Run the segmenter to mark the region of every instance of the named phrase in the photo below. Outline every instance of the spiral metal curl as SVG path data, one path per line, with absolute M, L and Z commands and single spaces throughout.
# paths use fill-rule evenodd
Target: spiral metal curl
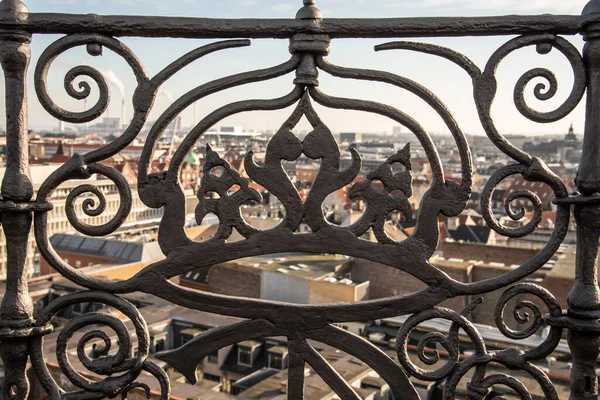
M 532 219 L 531 225 L 537 226 L 541 221 L 541 212 L 536 212 L 542 208 L 542 203 L 538 195 L 531 191 L 527 190 L 517 190 L 508 196 L 505 202 L 505 209 L 508 216 L 512 219 L 516 221 L 521 219 L 525 216 L 526 212 L 525 207 L 520 207 L 516 210 L 511 204 L 518 199 L 527 199 L 533 204 L 535 212 L 534 213 L 534 217 Z
M 102 74 L 93 67 L 83 65 L 72 68 L 66 75 L 64 79 L 64 86 L 67 93 L 70 96 L 78 100 L 83 100 L 87 98 L 91 95 L 92 89 L 88 82 L 82 81 L 78 82 L 79 91 L 74 88 L 75 80 L 80 77 L 87 77 L 93 79 L 98 86 L 100 94 L 99 96 L 102 100 L 97 103 L 94 107 L 98 109 L 97 111 L 104 109 L 108 106 L 108 101 L 110 94 L 109 88 Z
M 104 391 L 108 387 L 124 387 L 131 379 L 135 379 L 139 373 L 143 360 L 147 355 L 147 350 L 143 351 L 135 358 L 129 358 L 132 346 L 128 330 L 122 321 L 111 315 L 99 313 L 89 313 L 72 320 L 63 328 L 58 337 L 56 351 L 59 366 L 70 382 L 85 391 L 96 392 Z M 106 337 L 98 330 L 89 331 L 77 344 L 77 352 L 79 360 L 89 370 L 100 375 L 110 376 L 102 382 L 95 382 L 81 375 L 71 363 L 68 357 L 67 346 L 69 341 L 77 331 L 93 325 L 100 325 L 107 326 L 117 334 L 119 346 L 116 355 L 112 356 L 108 355 L 109 346 L 105 345 L 101 352 L 96 354 L 97 358 L 93 359 L 86 354 L 85 346 L 92 340 L 100 339 L 104 341 Z M 138 345 L 147 346 L 143 338 L 138 337 Z M 126 374 L 115 377 L 110 375 L 123 372 Z
M 473 324 L 463 315 L 451 310 L 443 308 L 434 308 L 411 316 L 402 326 L 397 335 L 397 352 L 400 363 L 409 374 L 419 379 L 427 381 L 436 381 L 444 379 L 450 376 L 459 363 L 460 350 L 458 333 L 459 329 L 463 329 L 473 343 L 477 356 L 486 354 L 485 344 L 481 336 Z M 411 361 L 408 354 L 408 342 L 411 332 L 424 322 L 432 319 L 443 319 L 453 321 L 448 335 L 436 332 L 424 335 L 420 340 L 417 347 L 418 358 L 427 365 L 435 365 L 440 359 L 439 351 L 434 350 L 432 355 L 426 354 L 426 347 L 430 346 L 435 348 L 437 343 L 448 352 L 448 361 L 438 369 L 431 371 L 420 368 Z M 472 309 L 473 305 L 468 306 L 467 313 Z
M 75 199 L 84 194 L 91 194 L 98 197 L 94 199 L 87 199 L 83 203 L 83 212 L 89 216 L 99 216 L 106 208 L 106 199 L 98 190 L 86 184 L 74 189 L 66 201 L 65 209 L 69 221 L 76 230 L 89 236 L 98 236 L 109 235 L 121 226 L 129 214 L 132 206 L 132 197 L 131 190 L 127 182 L 120 172 L 113 168 L 105 165 L 93 163 L 88 165 L 82 156 L 76 154 L 47 178 L 38 191 L 37 201 L 43 203 L 47 202 L 51 198 L 53 193 L 62 183 L 72 180 L 83 180 L 88 179 L 95 173 L 106 177 L 115 183 L 120 198 L 119 209 L 109 222 L 99 226 L 92 226 L 82 223 L 78 218 L 75 212 Z M 134 291 L 132 282 L 120 281 L 116 282 L 108 279 L 88 276 L 70 265 L 55 251 L 49 238 L 47 229 L 48 217 L 48 212 L 35 212 L 34 217 L 34 230 L 36 242 L 41 255 L 52 268 L 71 281 L 83 287 L 119 293 Z
M 490 58 L 482 74 L 474 78 L 474 96 L 483 126 L 487 134 L 497 147 L 511 158 L 525 165 L 531 165 L 532 157 L 509 142 L 497 129 L 491 116 L 491 110 L 498 88 L 496 77 L 497 70 L 503 59 L 518 49 L 535 45 L 539 54 L 548 54 L 554 47 L 563 54 L 571 66 L 574 76 L 573 88 L 565 101 L 557 109 L 547 112 L 540 112 L 534 109 L 527 104 L 524 93 L 530 82 L 537 78 L 542 78 L 546 82 L 537 84 L 534 88 L 534 96 L 541 101 L 546 101 L 554 98 L 558 90 L 558 80 L 552 71 L 542 68 L 535 68 L 526 72 L 517 82 L 514 91 L 514 100 L 516 108 L 526 118 L 534 122 L 543 123 L 555 122 L 564 118 L 575 109 L 583 97 L 586 87 L 586 77 L 585 68 L 581 54 L 573 45 L 563 38 L 550 34 L 520 36 L 511 40 L 498 49 Z
M 523 116 L 535 122 L 543 123 L 554 122 L 564 118 L 578 105 L 585 91 L 586 83 L 585 67 L 580 53 L 573 45 L 563 38 L 553 35 L 527 36 L 514 39 L 503 46 L 491 58 L 485 71 L 495 70 L 505 56 L 519 48 L 535 45 L 537 53 L 542 55 L 549 54 L 553 48 L 559 50 L 567 59 L 571 65 L 574 75 L 574 82 L 572 90 L 567 99 L 555 110 L 547 112 L 539 112 L 528 105 L 524 97 L 525 88 L 536 78 L 543 78 L 547 83 L 538 83 L 534 88 L 534 96 L 541 101 L 546 101 L 554 98 L 558 90 L 558 80 L 553 72 L 544 68 L 535 68 L 528 71 L 518 80 L 514 90 L 514 99 L 516 107 Z
M 531 168 L 523 165 L 515 164 L 511 164 L 500 169 L 493 174 L 488 181 L 485 186 L 482 193 L 481 206 L 482 215 L 487 222 L 488 226 L 501 235 L 514 238 L 518 238 L 526 236 L 534 232 L 542 220 L 543 209 L 541 200 L 537 194 L 529 190 L 518 190 L 510 194 L 505 201 L 505 209 L 507 214 L 512 220 L 517 221 L 521 220 L 525 215 L 526 210 L 521 206 L 515 210 L 513 203 L 519 199 L 526 199 L 533 205 L 533 216 L 529 222 L 525 225 L 517 228 L 504 226 L 497 219 L 493 213 L 492 206 L 492 196 L 496 188 L 505 178 L 518 174 L 527 177 L 536 178 L 531 181 L 550 184 L 558 197 L 563 196 L 567 193 L 563 186 L 553 174 L 545 176 L 532 176 Z
M 112 346 L 111 338 L 103 331 L 91 331 L 84 334 L 77 346 L 77 353 L 80 360 L 84 365 L 89 370 L 99 374 L 104 374 L 108 372 L 113 365 L 122 365 L 131 349 L 130 343 L 121 341 L 119 351 L 116 356 L 108 356 Z M 111 326 L 120 338 L 121 333 L 120 326 L 114 326 L 114 321 L 110 317 L 105 314 L 100 314 L 96 313 L 91 319 L 96 323 L 104 322 L 104 325 Z M 100 346 L 96 343 L 92 343 L 91 357 L 86 350 L 87 346 L 90 342 L 95 342 L 98 340 L 102 341 Z M 59 341 L 61 340 L 59 335 Z
M 504 318 L 504 314 L 511 301 L 522 295 L 528 295 L 536 297 L 543 302 L 548 309 L 551 316 L 559 318 L 562 314 L 562 310 L 560 305 L 553 295 L 545 289 L 539 286 L 528 283 L 515 285 L 504 292 L 497 302 L 494 316 L 496 325 L 502 334 L 509 338 L 517 340 L 525 339 L 531 337 L 542 327 L 543 321 L 543 317 L 538 304 L 529 300 L 517 299 L 516 304 L 512 306 L 514 319 L 521 324 L 529 324 L 523 329 L 518 331 L 510 328 L 506 323 Z M 525 360 L 541 359 L 551 354 L 558 344 L 562 333 L 562 329 L 558 327 L 552 327 L 548 336 L 544 342 L 536 348 L 525 352 L 524 357 Z
M 525 351 L 513 348 L 506 349 L 501 351 L 479 354 L 477 353 L 462 362 L 447 379 L 445 391 L 445 399 L 449 400 L 454 398 L 457 385 L 470 369 L 476 369 L 468 389 L 480 395 L 485 395 L 493 385 L 502 385 L 514 390 L 521 399 L 530 400 L 532 397 L 527 387 L 514 377 L 505 375 L 492 375 L 485 378 L 486 366 L 493 362 L 499 363 L 512 370 L 519 370 L 528 374 L 538 382 L 547 399 L 558 400 L 558 396 L 552 383 L 544 372 L 530 361 L 543 359 L 551 354 L 559 344 L 562 334 L 562 329 L 558 327 L 552 327 L 546 339 L 536 348 Z M 520 331 L 516 331 L 508 327 L 504 319 L 505 310 L 513 300 L 522 295 L 531 295 L 536 297 L 544 303 L 548 309 L 551 316 L 558 317 L 563 314 L 560 305 L 550 292 L 539 286 L 528 283 L 516 285 L 506 290 L 498 300 L 495 311 L 495 319 L 498 328 L 506 337 L 517 340 L 525 339 L 535 334 L 542 325 L 543 321 L 542 314 L 537 304 L 529 300 L 518 299 L 512 310 L 514 318 L 520 323 L 530 323 L 527 327 Z M 494 399 L 504 399 L 497 395 Z
M 67 198 L 65 210 L 68 220 L 77 231 L 89 236 L 105 236 L 112 233 L 121 226 L 128 216 L 131 210 L 132 204 L 132 196 L 130 186 L 121 173 L 115 169 L 101 164 L 92 164 L 86 170 L 91 174 L 97 173 L 106 177 L 116 184 L 120 198 L 119 208 L 114 217 L 108 222 L 102 225 L 95 226 L 84 223 L 79 220 L 75 210 L 75 203 L 77 198 L 86 194 L 92 194 L 96 196 L 97 201 L 92 198 L 87 198 L 83 201 L 82 206 L 83 211 L 87 216 L 96 217 L 102 214 L 106 209 L 106 199 L 104 195 L 97 187 L 90 185 L 81 185 L 71 191 Z
M 93 56 L 101 55 L 103 47 L 109 48 L 123 58 L 132 69 L 139 83 L 148 81 L 146 71 L 137 58 L 129 48 L 117 39 L 96 34 L 83 34 L 79 35 L 69 35 L 58 40 L 49 46 L 42 54 L 37 64 L 34 77 L 35 81 L 35 89 L 41 104 L 52 116 L 60 120 L 73 123 L 84 123 L 92 121 L 106 111 L 110 101 L 110 90 L 105 78 L 97 69 L 86 65 L 77 66 L 67 73 L 64 80 L 65 89 L 68 95 L 77 100 L 88 99 L 92 92 L 89 83 L 83 81 L 78 84 L 79 90 L 74 87 L 76 78 L 85 77 L 92 79 L 98 87 L 99 94 L 97 102 L 90 109 L 79 112 L 68 111 L 56 104 L 52 99 L 48 91 L 47 78 L 51 66 L 58 56 L 75 47 L 86 45 L 89 54 Z
M 43 351 L 43 338 L 35 338 L 31 344 L 31 361 L 45 390 L 53 397 L 78 397 L 85 394 L 86 398 L 114 398 L 120 393 L 126 393 L 138 385 L 134 382 L 144 369 L 159 379 L 161 386 L 161 399 L 167 399 L 169 391 L 168 377 L 158 367 L 147 361 L 149 349 L 149 339 L 148 328 L 142 316 L 135 306 L 127 301 L 111 294 L 95 291 L 83 291 L 62 296 L 49 304 L 41 313 L 35 325 L 42 326 L 50 323 L 59 312 L 75 304 L 95 302 L 112 307 L 125 315 L 132 323 L 137 341 L 137 354 L 131 358 L 132 345 L 130 333 L 123 320 L 110 314 L 99 312 L 87 313 L 68 322 L 58 336 L 56 350 L 57 360 L 62 372 L 72 384 L 80 388 L 83 392 L 67 393 L 59 387 L 46 366 Z M 82 375 L 71 363 L 67 350 L 69 342 L 78 331 L 94 327 L 85 333 L 77 341 L 77 357 L 86 369 L 105 378 L 99 381 L 90 380 Z M 111 338 L 106 332 L 97 328 L 98 325 L 107 327 L 117 335 L 118 351 L 111 356 Z M 89 344 L 97 341 L 101 342 L 92 346 L 91 355 L 87 350 Z
M 75 207 L 74 204 L 78 197 L 87 193 L 95 195 L 98 199 L 98 205 L 95 200 L 91 198 L 86 198 L 82 204 L 82 208 L 85 214 L 89 216 L 99 216 L 106 210 L 106 203 L 104 195 L 96 186 L 90 185 L 81 185 L 71 191 L 67 198 L 67 202 L 70 211 L 69 215 L 73 217 L 72 213 Z

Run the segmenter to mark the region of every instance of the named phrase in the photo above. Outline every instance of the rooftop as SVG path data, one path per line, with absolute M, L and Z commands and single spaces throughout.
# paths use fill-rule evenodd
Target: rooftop
M 56 251 L 68 252 L 108 258 L 124 264 L 142 261 L 143 262 L 162 259 L 164 256 L 159 246 L 158 242 L 140 243 L 133 243 L 74 235 L 66 234 L 55 234 L 49 240 Z
M 351 257 L 340 255 L 318 255 L 299 253 L 285 253 L 281 254 L 276 254 L 244 258 L 226 264 L 255 268 L 265 271 L 276 271 L 282 273 L 314 280 L 324 279 L 352 260 Z

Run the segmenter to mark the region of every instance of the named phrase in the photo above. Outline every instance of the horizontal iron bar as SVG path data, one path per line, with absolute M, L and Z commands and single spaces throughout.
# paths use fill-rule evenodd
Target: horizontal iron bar
M 555 204 L 560 204 L 579 205 L 583 205 L 600 204 L 600 195 L 595 194 L 588 196 L 584 196 L 576 195 L 568 197 L 562 198 L 556 198 L 551 201 Z
M 558 15 L 475 17 L 389 18 L 377 19 L 327 19 L 319 21 L 310 21 L 290 19 L 220 19 L 177 17 L 131 16 L 106 16 L 87 14 L 30 13 L 20 21 L 0 17 L 0 29 L 5 30 L 19 29 L 31 33 L 60 34 L 89 33 L 97 33 L 120 37 L 130 36 L 143 37 L 214 38 L 287 38 L 300 33 L 326 34 L 333 38 L 397 38 L 420 37 L 516 35 L 536 33 L 577 34 L 589 23 L 600 22 L 600 17 L 590 17 Z

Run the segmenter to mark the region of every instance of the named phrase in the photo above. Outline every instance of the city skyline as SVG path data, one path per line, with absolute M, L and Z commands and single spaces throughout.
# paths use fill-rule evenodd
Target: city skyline
M 417 81 L 439 96 L 452 112 L 466 134 L 483 134 L 473 99 L 471 79 L 459 68 L 444 60 L 431 56 L 398 50 L 375 52 L 373 46 L 394 40 L 379 39 L 375 40 L 333 40 L 328 60 L 338 65 L 360 68 L 385 70 Z M 557 96 L 543 103 L 533 98 L 533 88 L 541 79 L 536 80 L 527 87 L 526 96 L 532 107 L 544 111 L 556 108 L 566 99 L 572 86 L 573 74 L 566 59 L 556 50 L 545 56 L 537 54 L 533 47 L 512 53 L 501 65 L 498 74 L 499 90 L 493 110 L 498 129 L 505 134 L 559 134 L 566 131 L 570 122 L 574 123 L 576 132 L 581 133 L 583 129 L 583 102 L 567 119 L 551 124 L 534 123 L 521 116 L 514 105 L 512 89 L 520 76 L 531 68 L 545 67 L 555 72 L 559 83 Z M 287 2 L 270 2 L 263 0 L 229 0 L 212 3 L 183 0 L 169 2 L 146 0 L 113 1 L 31 0 L 26 2 L 32 12 L 56 12 L 114 14 L 152 14 L 206 17 L 251 18 L 292 18 L 302 2 L 294 0 Z M 578 14 L 587 1 L 574 1 L 564 4 L 548 1 L 520 2 L 509 0 L 481 3 L 468 0 L 433 0 L 409 4 L 381 0 L 377 2 L 357 1 L 349 3 L 336 0 L 321 0 L 316 3 L 326 18 L 355 17 L 401 17 L 439 15 L 490 15 L 506 13 L 537 13 Z M 253 40 L 250 47 L 226 50 L 206 56 L 187 67 L 164 85 L 148 120 L 155 120 L 170 103 L 194 87 L 220 77 L 254 69 L 270 67 L 285 61 L 289 57 L 287 40 Z M 109 51 L 96 58 L 87 55 L 84 48 L 78 48 L 60 56 L 53 64 L 49 77 L 49 91 L 58 104 L 72 111 L 83 110 L 84 102 L 68 98 L 63 86 L 64 75 L 73 67 L 84 64 L 93 66 L 105 74 L 111 87 L 112 101 L 108 111 L 98 121 L 107 116 L 121 117 L 121 101 L 125 99 L 126 115 L 132 116 L 131 96 L 135 87 L 135 78 L 126 63 Z M 447 129 L 441 119 L 427 104 L 402 90 L 382 84 L 341 80 L 322 73 L 320 78 L 322 90 L 332 95 L 372 100 L 392 105 L 412 116 L 431 134 L 447 133 Z M 278 97 L 288 92 L 294 76 L 290 74 L 267 83 L 253 84 L 233 89 L 208 97 L 182 113 L 183 126 L 189 126 L 220 106 L 242 99 Z M 185 53 L 214 40 L 186 40 L 123 38 L 123 42 L 133 49 L 151 76 Z M 397 122 L 381 117 L 352 111 L 326 110 L 316 107 L 323 119 L 333 131 L 391 132 Z M 33 72 L 41 51 L 60 36 L 37 36 L 32 43 L 32 61 L 29 72 L 30 129 L 56 129 L 59 123 L 41 107 L 34 91 Z M 482 69 L 493 52 L 511 37 L 489 38 L 448 38 L 422 40 L 463 51 Z M 243 126 L 248 129 L 265 130 L 277 129 L 292 112 L 289 108 L 281 111 L 245 113 L 225 119 L 222 124 Z M 580 51 L 584 45 L 580 35 L 568 38 Z M 92 82 L 92 94 L 87 102 L 88 108 L 95 103 L 97 90 Z M 309 127 L 304 120 L 297 129 L 304 130 Z M 3 96 L 0 100 L 0 109 L 5 105 Z

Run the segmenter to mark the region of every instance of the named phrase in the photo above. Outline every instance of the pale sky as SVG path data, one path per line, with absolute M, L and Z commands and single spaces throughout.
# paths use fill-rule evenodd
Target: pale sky
M 465 133 L 483 134 L 472 97 L 472 83 L 466 73 L 449 62 L 431 56 L 402 51 L 375 52 L 372 47 L 391 40 L 333 40 L 329 62 L 344 66 L 385 70 L 416 80 L 438 95 L 452 111 Z M 28 0 L 30 12 L 162 15 L 171 16 L 241 18 L 293 18 L 303 1 L 297 0 Z M 516 14 L 580 14 L 587 0 L 558 1 L 554 0 L 405 0 L 316 0 L 325 18 L 360 17 L 472 16 Z M 584 102 L 565 120 L 551 124 L 538 124 L 527 120 L 518 113 L 512 101 L 514 84 L 523 73 L 533 68 L 546 67 L 555 72 L 559 82 L 559 91 L 553 100 L 542 102 L 533 99 L 533 83 L 528 89 L 530 104 L 541 111 L 557 108 L 570 93 L 573 79 L 569 64 L 557 50 L 542 56 L 530 48 L 516 51 L 501 64 L 498 74 L 500 88 L 493 112 L 498 128 L 504 133 L 563 133 L 572 122 L 577 133 L 581 133 L 584 119 Z M 209 55 L 184 69 L 165 84 L 150 118 L 155 120 L 170 102 L 195 87 L 216 78 L 244 71 L 276 65 L 290 58 L 287 40 L 254 40 L 251 47 L 227 50 Z M 109 110 L 110 116 L 119 117 L 123 90 L 128 116 L 132 115 L 131 96 L 136 83 L 129 68 L 119 57 L 107 50 L 102 57 L 92 58 L 82 49 L 68 51 L 54 62 L 49 78 L 50 93 L 61 106 L 76 111 L 83 110 L 83 102 L 69 98 L 63 87 L 63 79 L 67 71 L 78 65 L 89 64 L 106 73 L 111 84 L 112 104 Z M 372 100 L 390 104 L 411 115 L 431 133 L 447 132 L 442 120 L 423 102 L 402 90 L 382 84 L 341 80 L 322 73 L 320 90 L 332 95 Z M 143 62 L 151 76 L 188 51 L 210 42 L 205 40 L 139 39 L 123 38 Z M 224 104 L 241 99 L 278 97 L 292 91 L 293 74 L 268 83 L 254 84 L 213 95 L 197 103 L 196 114 L 198 119 Z M 323 120 L 335 131 L 390 132 L 396 123 L 385 118 L 354 112 L 318 109 Z M 422 40 L 450 47 L 464 53 L 483 68 L 491 54 L 511 37 L 487 38 L 447 38 Z M 29 74 L 30 128 L 55 127 L 59 124 L 42 109 L 35 95 L 32 77 L 39 54 L 59 36 L 35 35 L 32 45 L 32 63 Z M 277 129 L 289 114 L 290 109 L 277 112 L 260 112 L 241 114 L 224 121 L 222 125 L 240 125 L 250 129 Z M 184 125 L 192 124 L 194 114 L 191 108 L 182 113 Z M 579 36 L 567 37 L 580 51 L 584 43 Z M 0 108 L 4 111 L 4 95 L 0 99 Z M 93 96 L 87 101 L 89 106 L 97 99 Z M 5 121 L 4 113 L 0 111 L 0 120 Z

